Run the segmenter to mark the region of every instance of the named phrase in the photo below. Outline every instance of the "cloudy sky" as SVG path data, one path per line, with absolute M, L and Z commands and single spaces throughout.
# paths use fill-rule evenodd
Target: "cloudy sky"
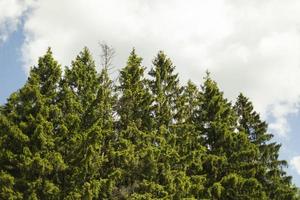
M 224 0 L 163 0 L 51 0 L 0 0 L 0 103 L 4 104 L 9 94 L 22 86 L 26 80 L 29 68 L 37 63 L 37 58 L 45 53 L 48 46 L 52 47 L 55 57 L 63 66 L 69 65 L 72 60 L 84 46 L 89 47 L 98 63 L 100 51 L 98 43 L 104 41 L 115 48 L 116 54 L 114 65 L 117 69 L 123 66 L 132 47 L 144 58 L 144 65 L 151 68 L 151 61 L 158 50 L 164 50 L 170 57 L 176 66 L 183 83 L 189 79 L 200 85 L 205 71 L 209 70 L 224 92 L 227 98 L 233 100 L 241 91 L 252 100 L 256 109 L 269 124 L 269 129 L 275 136 L 275 140 L 282 143 L 281 158 L 288 160 L 289 164 L 288 173 L 294 176 L 294 182 L 300 186 L 300 137 L 300 118 L 299 114 L 300 88 L 300 1 L 296 0 L 283 1 L 277 0 L 258 0 L 246 1 Z

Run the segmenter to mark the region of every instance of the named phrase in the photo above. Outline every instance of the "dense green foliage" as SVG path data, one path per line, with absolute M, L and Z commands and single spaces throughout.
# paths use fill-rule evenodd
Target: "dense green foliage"
M 278 159 L 280 145 L 271 141 L 273 135 L 268 133 L 266 122 L 262 121 L 249 99 L 240 94 L 234 105 L 224 97 L 217 84 L 208 74 L 199 88 L 190 81 L 185 85 L 181 85 L 173 63 L 161 50 L 154 59 L 148 78 L 145 74 L 146 68 L 142 66 L 142 58 L 137 55 L 135 49 L 131 51 L 127 63 L 120 71 L 118 82 L 114 84 L 109 75 L 109 54 L 101 70 L 97 71 L 95 63 L 88 49 L 84 48 L 63 74 L 61 66 L 54 59 L 50 49 L 40 58 L 37 66 L 32 68 L 27 81 L 24 86 L 9 97 L 6 104 L 0 107 L 0 199 L 40 199 L 44 200 L 67 199 L 189 199 L 260 200 L 268 199 L 289 200 L 298 199 L 297 190 L 291 183 L 291 179 L 284 170 L 287 162 Z

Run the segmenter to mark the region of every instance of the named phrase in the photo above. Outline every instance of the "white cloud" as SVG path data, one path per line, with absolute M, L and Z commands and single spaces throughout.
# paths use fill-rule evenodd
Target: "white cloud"
M 299 175 L 300 175 L 300 156 L 297 156 L 293 157 L 291 161 L 290 162 L 290 163 L 295 170 L 296 170 Z
M 29 14 L 24 26 L 26 40 L 23 46 L 23 55 L 26 69 L 37 61 L 37 57 L 41 55 L 48 46 L 52 46 L 57 59 L 64 65 L 68 65 L 84 45 L 90 47 L 97 61 L 99 52 L 98 41 L 105 41 L 116 48 L 117 56 L 114 64 L 120 68 L 125 62 L 130 49 L 134 46 L 143 58 L 145 66 L 150 66 L 153 57 L 159 49 L 164 49 L 177 66 L 183 80 L 191 79 L 200 84 L 205 70 L 209 69 L 224 91 L 228 98 L 233 99 L 241 92 L 250 97 L 253 101 L 258 111 L 262 113 L 265 118 L 270 117 L 275 119 L 270 128 L 280 135 L 284 135 L 288 130 L 287 116 L 298 111 L 298 106 L 300 91 L 300 34 L 299 30 L 300 18 L 300 2 L 296 0 L 284 1 L 275 0 L 273 1 L 261 0 L 240 3 L 233 0 L 202 1 L 196 0 L 185 1 L 177 0 L 167 0 L 163 1 L 153 0 L 104 0 L 58 0 L 44 1 L 36 1 L 33 10 Z
M 31 2 L 30 0 L 0 0 L 0 44 L 6 40 L 10 33 L 11 33 L 16 30 L 20 22 L 20 18 L 23 14 L 28 8 Z

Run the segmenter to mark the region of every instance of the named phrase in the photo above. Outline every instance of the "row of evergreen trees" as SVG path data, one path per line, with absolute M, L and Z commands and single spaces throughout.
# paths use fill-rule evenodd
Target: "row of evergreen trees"
M 60 65 L 54 59 L 50 49 L 39 60 L 37 66 L 32 68 L 27 81 L 23 87 L 9 97 L 6 104 L 0 107 L 0 199 L 50 199 L 200 199 L 249 200 L 260 199 L 285 200 L 296 199 L 296 189 L 291 183 L 291 177 L 287 176 L 284 170 L 287 162 L 278 159 L 280 145 L 271 141 L 272 135 L 267 132 L 267 125 L 254 110 L 251 102 L 243 94 L 239 95 L 234 106 L 225 98 L 215 82 L 207 74 L 200 89 L 190 81 L 184 87 L 180 83 L 171 60 L 161 51 L 156 55 L 148 78 L 145 77 L 145 67 L 141 66 L 142 61 L 133 48 L 125 67 L 121 69 L 118 81 L 115 85 L 109 77 L 107 61 L 99 74 L 88 48 L 84 48 L 72 63 L 63 73 Z

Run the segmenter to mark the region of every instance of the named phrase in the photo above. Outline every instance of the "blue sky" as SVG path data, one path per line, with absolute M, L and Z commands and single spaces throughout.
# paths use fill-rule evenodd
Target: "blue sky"
M 296 171 L 295 167 L 291 166 L 291 165 L 290 161 L 294 158 L 292 157 L 298 156 L 300 151 L 299 142 L 299 136 L 300 126 L 299 122 L 300 120 L 300 116 L 298 115 L 293 115 L 288 118 L 290 124 L 291 130 L 289 134 L 289 138 L 281 139 L 283 138 L 277 137 L 275 135 L 274 141 L 278 142 L 282 144 L 282 147 L 280 153 L 280 158 L 289 161 L 289 167 L 287 171 L 287 172 L 293 176 L 293 180 L 295 184 L 299 187 L 300 187 L 300 177 L 298 173 Z
M 300 86 L 300 2 L 296 0 L 284 1 L 254 0 L 241 3 L 231 0 L 202 1 L 192 0 L 187 2 L 178 0 L 167 0 L 163 1 L 155 0 L 113 0 L 109 1 L 99 0 L 54 0 L 50 1 L 32 0 L 0 0 L 0 103 L 3 104 L 8 96 L 22 86 L 26 80 L 29 69 L 46 50 L 48 46 L 52 47 L 56 59 L 64 66 L 69 65 L 71 61 L 84 46 L 88 46 L 91 50 L 97 63 L 99 63 L 100 49 L 98 43 L 104 41 L 113 46 L 116 51 L 114 64 L 118 70 L 124 64 L 131 48 L 135 47 L 137 51 L 144 59 L 144 66 L 151 67 L 151 61 L 158 50 L 162 49 L 169 55 L 175 64 L 183 82 L 190 79 L 200 85 L 205 71 L 209 69 L 228 99 L 233 100 L 241 91 L 252 100 L 256 109 L 269 124 L 269 129 L 275 136 L 274 140 L 282 144 L 280 157 L 287 160 L 290 165 L 287 172 L 292 175 L 295 183 L 300 187 L 300 148 L 298 144 L 300 127 L 299 119 Z
M 1 71 L 0 76 L 0 103 L 3 104 L 12 92 L 17 91 L 24 84 L 26 80 L 26 76 L 25 72 L 22 68 L 21 54 L 20 47 L 22 45 L 23 39 L 22 30 L 20 29 L 10 35 L 10 36 L 4 43 L 0 44 L 0 67 Z

